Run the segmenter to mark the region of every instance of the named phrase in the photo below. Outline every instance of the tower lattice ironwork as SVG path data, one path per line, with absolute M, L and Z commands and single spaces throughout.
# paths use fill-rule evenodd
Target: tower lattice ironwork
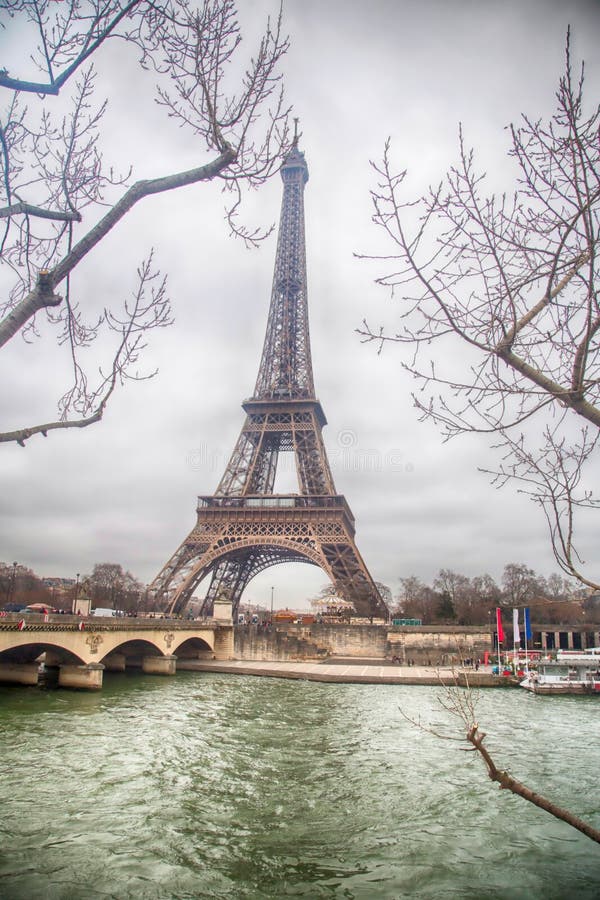
M 281 168 L 283 195 L 270 308 L 263 350 L 253 397 L 242 404 L 246 417 L 239 438 L 215 494 L 198 498 L 197 523 L 149 587 L 164 609 L 174 614 L 183 611 L 198 583 L 212 573 L 202 612 L 210 613 L 214 600 L 223 595 L 232 601 L 235 615 L 244 588 L 255 575 L 273 565 L 285 562 L 307 562 L 321 567 L 329 576 L 338 595 L 352 602 L 359 616 L 385 616 L 388 610 L 355 545 L 354 518 L 344 497 L 337 494 L 321 434 L 326 419 L 314 388 L 309 335 L 304 220 L 304 188 L 308 178 L 308 167 L 296 139 Z M 299 491 L 296 495 L 273 493 L 280 452 L 294 453 Z

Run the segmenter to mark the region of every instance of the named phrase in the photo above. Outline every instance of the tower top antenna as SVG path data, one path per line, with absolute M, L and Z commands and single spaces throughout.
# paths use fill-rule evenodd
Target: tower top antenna
M 298 145 L 299 141 L 303 133 L 298 131 L 299 118 L 294 117 L 294 133 L 292 142 L 289 150 L 281 166 L 281 176 L 284 181 L 297 182 L 301 181 L 305 184 L 308 180 L 308 167 L 306 163 L 305 156 L 303 152 L 299 150 Z

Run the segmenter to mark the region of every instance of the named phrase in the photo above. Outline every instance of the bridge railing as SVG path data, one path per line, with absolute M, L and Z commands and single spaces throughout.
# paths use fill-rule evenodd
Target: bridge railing
M 219 624 L 213 618 L 203 617 L 193 619 L 175 618 L 163 616 L 149 617 L 110 617 L 80 616 L 65 614 L 56 614 L 8 613 L 0 618 L 0 630 L 19 630 L 20 622 L 24 623 L 20 630 L 44 631 L 42 630 L 58 631 L 62 630 L 71 631 L 75 630 L 112 631 L 184 630 L 191 630 L 215 627 Z

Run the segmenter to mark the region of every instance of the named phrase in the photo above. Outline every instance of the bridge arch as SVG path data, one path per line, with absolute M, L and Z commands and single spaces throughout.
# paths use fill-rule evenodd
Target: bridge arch
M 85 663 L 83 656 L 79 655 L 71 648 L 64 646 L 60 641 L 34 640 L 33 636 L 19 634 L 13 641 L 13 646 L 0 651 L 0 663 L 31 664 L 37 661 L 44 654 L 51 665 L 69 664 L 74 665 L 81 665 Z
M 281 535 L 265 535 L 263 539 L 259 537 L 234 537 L 221 541 L 209 550 L 190 562 L 183 579 L 171 594 L 166 608 L 171 612 L 181 612 L 197 586 L 221 564 L 245 558 L 250 550 L 256 549 L 258 553 L 251 566 L 251 573 L 247 578 L 244 588 L 256 575 L 272 566 L 289 563 L 302 563 L 312 565 L 321 569 L 333 584 L 335 576 L 324 555 L 312 540 L 304 538 L 300 540 Z
M 194 637 L 182 639 L 179 643 L 174 644 L 171 651 L 178 657 L 178 661 L 184 659 L 190 659 L 213 658 L 214 654 L 214 647 L 206 640 L 202 638 L 194 636 Z
M 126 639 L 121 641 L 116 641 L 110 647 L 106 648 L 103 654 L 99 653 L 97 662 L 103 663 L 105 659 L 113 653 L 120 653 L 131 658 L 150 654 L 159 655 L 165 655 L 170 652 L 153 640 L 145 637 L 145 638 Z

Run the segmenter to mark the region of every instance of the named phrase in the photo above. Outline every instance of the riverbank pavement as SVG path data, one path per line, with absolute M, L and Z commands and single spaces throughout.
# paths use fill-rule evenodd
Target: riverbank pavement
M 518 685 L 518 679 L 493 675 L 489 666 L 480 669 L 422 666 L 381 665 L 375 660 L 369 660 L 335 661 L 330 659 L 326 661 L 215 660 L 185 660 L 185 666 L 177 666 L 189 670 L 229 674 L 317 681 L 331 683 L 404 684 L 413 685 L 453 685 L 477 687 L 505 687 Z

